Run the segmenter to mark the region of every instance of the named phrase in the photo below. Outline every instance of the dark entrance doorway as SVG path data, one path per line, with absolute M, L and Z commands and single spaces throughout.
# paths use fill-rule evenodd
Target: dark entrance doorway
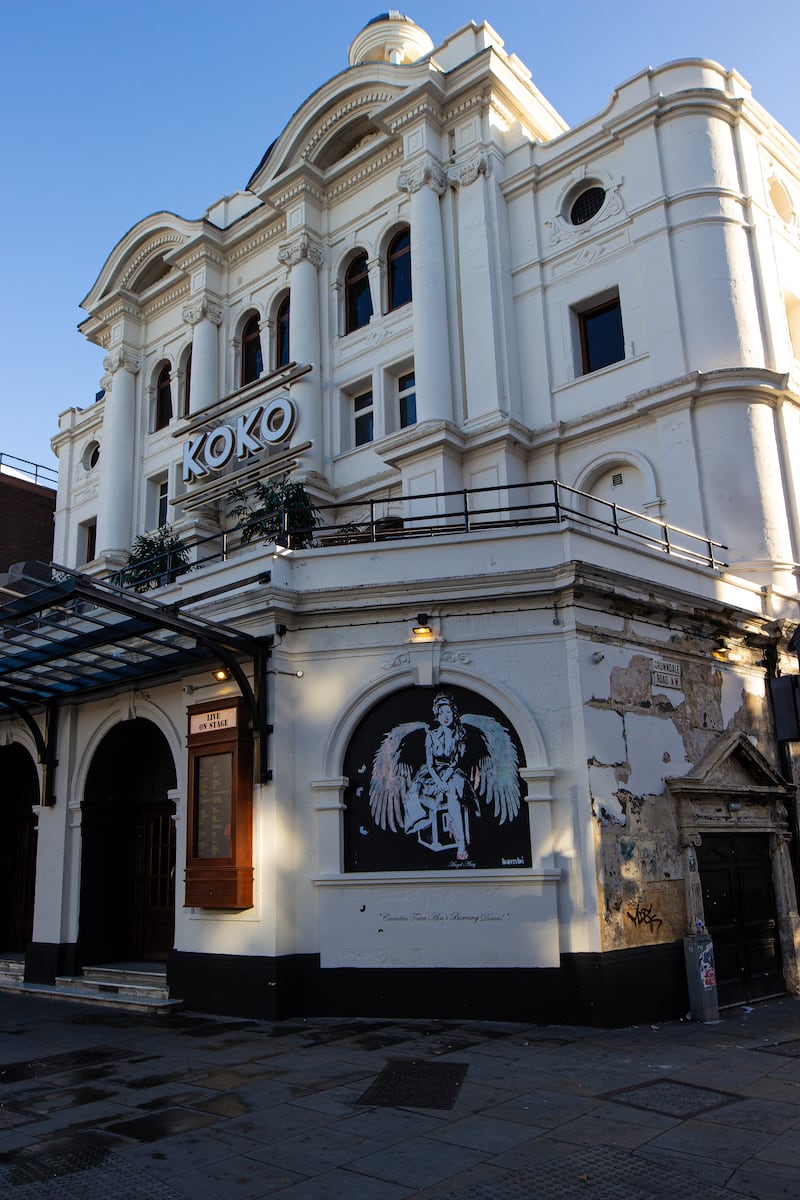
M 721 1006 L 741 1003 L 781 993 L 785 991 L 768 834 L 704 834 L 698 853 L 706 923 L 713 940 L 719 1002 Z
M 23 953 L 32 938 L 34 906 L 37 836 L 36 817 L 33 809 L 39 802 L 38 774 L 32 758 L 24 747 L 13 744 L 0 749 L 0 869 L 0 952 Z
M 174 763 L 164 736 L 152 722 L 140 718 L 118 724 L 101 742 L 90 766 L 82 809 L 82 865 L 78 948 L 82 964 L 118 961 L 161 961 L 166 960 L 174 940 L 175 854 L 174 805 L 166 795 L 176 782 Z

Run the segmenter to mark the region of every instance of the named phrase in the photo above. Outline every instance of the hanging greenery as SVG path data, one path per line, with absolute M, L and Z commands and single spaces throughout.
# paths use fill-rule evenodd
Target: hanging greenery
M 151 533 L 138 535 L 127 557 L 126 564 L 120 575 L 121 586 L 130 587 L 139 593 L 173 582 L 177 577 L 191 570 L 188 549 L 180 536 L 173 532 L 168 524 Z
M 230 499 L 235 502 L 229 510 L 229 516 L 236 518 L 243 545 L 256 540 L 263 540 L 264 544 L 273 543 L 284 544 L 293 549 L 301 549 L 314 545 L 314 530 L 321 522 L 317 509 L 303 483 L 284 479 L 256 483 L 249 489 L 235 489 L 230 494 Z

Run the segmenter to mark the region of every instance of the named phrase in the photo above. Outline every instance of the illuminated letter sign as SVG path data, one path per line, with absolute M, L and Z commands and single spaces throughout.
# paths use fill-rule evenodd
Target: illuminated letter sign
M 295 405 L 289 397 L 279 396 L 241 416 L 237 417 L 234 425 L 219 425 L 214 429 L 200 433 L 183 445 L 183 480 L 187 483 L 221 469 L 234 457 L 241 461 L 269 447 L 288 440 L 295 429 L 297 417 Z

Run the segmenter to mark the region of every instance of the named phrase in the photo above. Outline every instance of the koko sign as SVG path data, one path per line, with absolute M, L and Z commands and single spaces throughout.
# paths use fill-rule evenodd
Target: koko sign
M 241 461 L 274 445 L 287 441 L 295 429 L 297 418 L 296 409 L 292 399 L 281 395 L 239 417 L 230 425 L 221 425 L 209 431 L 204 431 L 183 444 L 183 480 L 187 483 L 221 469 L 233 458 Z

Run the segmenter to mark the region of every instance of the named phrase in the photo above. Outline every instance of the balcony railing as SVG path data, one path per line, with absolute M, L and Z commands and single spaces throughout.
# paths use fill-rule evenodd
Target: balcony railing
M 0 472 L 35 483 L 41 486 L 52 488 L 57 485 L 57 473 L 55 469 L 20 458 L 4 452 L 0 452 Z
M 184 557 L 188 550 L 188 565 L 173 549 L 137 563 L 135 581 L 127 568 L 114 573 L 109 580 L 120 586 L 134 586 L 141 591 L 171 582 L 182 575 L 216 561 L 227 561 L 252 542 L 275 544 L 282 549 L 291 550 L 401 541 L 414 538 L 457 539 L 466 535 L 515 529 L 553 527 L 564 523 L 600 531 L 647 549 L 712 569 L 723 569 L 728 565 L 721 553 L 728 548 L 722 543 L 553 480 L 510 485 L 456 490 L 316 506 L 312 524 L 305 509 L 301 520 L 292 505 L 260 511 L 230 529 L 182 543 Z

